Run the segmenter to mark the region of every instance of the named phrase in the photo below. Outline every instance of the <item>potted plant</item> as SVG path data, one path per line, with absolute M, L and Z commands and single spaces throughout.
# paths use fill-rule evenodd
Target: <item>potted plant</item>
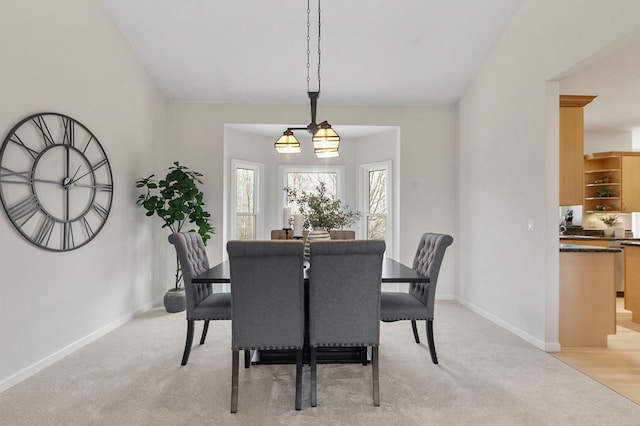
M 146 191 L 137 198 L 137 206 L 146 209 L 146 216 L 158 216 L 162 221 L 162 228 L 168 228 L 173 232 L 179 232 L 188 224 L 194 225 L 198 228 L 189 231 L 198 232 L 205 243 L 215 231 L 209 220 L 211 216 L 205 209 L 204 195 L 197 185 L 203 183 L 201 179 L 203 175 L 180 164 L 177 161 L 173 163 L 164 179 L 156 181 L 153 174 L 146 178 L 141 178 L 136 181 L 136 188 L 141 188 Z M 166 292 L 164 299 L 165 307 L 168 312 L 179 312 L 185 309 L 185 298 L 182 273 L 176 253 L 176 270 L 174 287 Z
M 618 220 L 619 216 L 617 215 L 609 215 L 607 216 L 600 216 L 599 218 L 607 227 L 605 230 L 605 236 L 611 236 L 615 233 L 613 228 L 616 223 L 618 223 Z
M 316 192 L 310 193 L 303 191 L 298 192 L 296 189 L 288 187 L 283 188 L 287 193 L 287 199 L 289 203 L 294 202 L 297 204 L 299 212 L 303 218 L 303 229 L 312 229 L 307 238 L 305 245 L 305 254 L 308 258 L 309 246 L 310 241 L 330 238 L 328 232 L 333 229 L 339 229 L 352 224 L 361 217 L 361 213 L 356 210 L 350 210 L 348 205 L 342 206 L 341 200 L 337 199 L 327 192 L 326 186 L 324 182 L 320 182 L 316 188 Z

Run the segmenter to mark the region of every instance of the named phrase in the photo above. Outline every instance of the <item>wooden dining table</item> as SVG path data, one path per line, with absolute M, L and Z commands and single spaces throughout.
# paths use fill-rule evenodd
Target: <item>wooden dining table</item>
M 394 259 L 384 258 L 382 266 L 381 283 L 410 283 L 414 282 L 429 283 L 428 277 Z M 349 348 L 337 347 L 335 348 L 322 348 L 317 351 L 318 363 L 367 363 L 366 348 Z M 202 284 L 206 283 L 231 284 L 229 261 L 223 261 L 191 279 L 192 283 Z M 295 363 L 295 351 L 273 350 L 275 351 L 256 351 L 252 358 L 252 364 L 272 364 Z M 305 262 L 304 274 L 305 296 L 305 304 L 308 308 L 309 265 Z M 305 345 L 308 349 L 308 309 L 305 309 Z M 305 350 L 304 360 L 308 365 L 308 350 Z

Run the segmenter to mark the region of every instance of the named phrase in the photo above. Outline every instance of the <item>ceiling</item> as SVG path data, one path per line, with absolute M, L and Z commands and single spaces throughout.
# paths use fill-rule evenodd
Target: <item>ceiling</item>
M 307 90 L 317 91 L 316 44 L 317 0 L 311 0 L 311 85 L 307 87 L 307 4 L 302 0 L 240 0 L 102 0 L 166 97 L 172 101 L 266 104 L 308 104 Z M 326 0 L 322 2 L 321 75 L 321 94 L 318 105 L 426 106 L 455 104 L 471 79 L 524 0 L 404 0 L 397 2 L 386 0 Z M 585 129 L 593 131 L 632 130 L 640 125 L 640 79 L 636 77 L 640 64 L 639 37 L 630 37 L 592 59 L 560 82 L 562 93 L 598 95 L 585 110 Z M 276 129 L 256 129 L 250 131 L 272 133 Z M 356 135 L 364 129 L 353 129 Z
M 300 0 L 240 0 L 103 0 L 123 33 L 133 46 L 166 97 L 173 101 L 267 104 L 307 104 L 307 2 Z M 321 94 L 318 104 L 341 105 L 453 105 L 524 0 L 326 0 L 322 3 L 321 64 Z M 316 58 L 317 52 L 317 0 L 311 0 L 311 91 L 317 90 Z
M 567 94 L 590 95 L 597 95 L 595 99 L 584 108 L 585 130 L 595 132 L 632 131 L 640 127 L 640 33 L 634 33 L 624 38 L 589 60 L 587 64 L 580 65 L 579 70 L 572 72 L 560 81 L 561 93 Z

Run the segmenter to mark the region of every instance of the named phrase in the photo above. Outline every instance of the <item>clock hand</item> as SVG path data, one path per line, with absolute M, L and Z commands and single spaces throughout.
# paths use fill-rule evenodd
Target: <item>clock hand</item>
M 73 184 L 74 187 L 90 188 L 94 188 L 100 190 L 110 192 L 112 189 L 111 185 L 107 184 Z
M 77 170 L 76 171 L 72 177 L 71 176 L 70 183 L 73 183 L 75 180 L 75 178 L 77 174 L 80 170 L 81 166 L 78 166 Z
M 77 181 L 81 179 L 91 173 L 92 173 L 93 170 L 90 169 L 89 171 L 80 176 L 76 178 L 71 179 L 71 180 L 69 183 L 69 185 L 73 184 Z M 75 173 L 74 176 L 75 178 Z M 77 175 L 77 172 L 76 173 Z
M 37 178 L 33 178 L 29 180 L 33 181 L 31 182 L 48 183 L 60 185 L 64 185 L 63 184 L 61 181 L 57 181 L 44 179 Z

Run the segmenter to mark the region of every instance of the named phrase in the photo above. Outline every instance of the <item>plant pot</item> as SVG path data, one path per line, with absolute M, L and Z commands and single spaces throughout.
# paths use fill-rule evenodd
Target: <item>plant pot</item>
M 306 238 L 304 251 L 304 255 L 307 260 L 309 260 L 309 256 L 310 250 L 309 252 L 310 243 L 314 241 L 325 240 L 330 240 L 331 238 L 329 232 L 323 229 L 318 230 L 314 230 L 310 231 Z
M 184 289 L 178 289 L 172 288 L 165 293 L 163 301 L 166 311 L 170 313 L 174 313 L 184 311 L 186 308 L 186 298 Z

